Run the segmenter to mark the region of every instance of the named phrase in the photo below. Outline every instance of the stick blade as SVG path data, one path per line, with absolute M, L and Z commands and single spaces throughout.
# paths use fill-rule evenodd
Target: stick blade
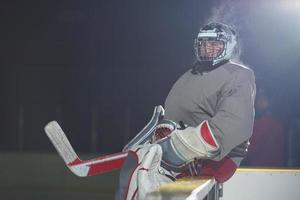
M 50 121 L 44 128 L 44 129 L 48 137 L 56 149 L 67 165 L 72 162 L 78 159 L 78 155 L 75 152 L 66 136 L 64 132 L 60 126 L 56 121 Z

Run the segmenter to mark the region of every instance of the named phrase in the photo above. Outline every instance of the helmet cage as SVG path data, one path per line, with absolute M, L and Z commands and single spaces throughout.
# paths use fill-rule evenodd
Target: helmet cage
M 236 42 L 235 31 L 234 33 L 231 29 L 227 30 L 223 30 L 223 28 L 221 28 L 209 27 L 209 25 L 207 25 L 209 28 L 203 27 L 205 28 L 201 29 L 196 39 L 195 38 L 194 47 L 196 56 L 198 61 L 208 63 L 212 65 L 213 66 L 219 63 L 224 60 L 229 60 L 231 57 L 233 53 L 233 49 L 235 48 Z M 219 54 L 214 57 L 212 57 L 202 56 L 200 51 L 199 48 L 204 41 L 222 41 L 224 45 L 222 50 Z
M 217 40 L 214 38 L 203 38 L 200 40 L 198 40 L 197 47 L 194 48 L 197 48 L 199 58 L 203 61 L 213 61 L 215 59 L 220 59 L 224 57 L 225 56 L 224 54 L 226 50 L 226 42 L 222 40 Z M 212 54 L 214 55 L 210 55 L 204 54 L 203 56 L 201 50 L 203 43 L 207 43 L 207 41 L 222 42 L 222 49 L 221 49 L 218 51 L 216 51 L 215 47 L 212 47 L 214 52 Z M 207 47 L 206 48 L 207 50 Z

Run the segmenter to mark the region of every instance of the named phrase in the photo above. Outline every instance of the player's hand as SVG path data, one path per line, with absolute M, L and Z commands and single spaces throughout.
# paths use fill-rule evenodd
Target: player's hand
M 165 138 L 166 138 L 171 135 L 171 133 L 177 130 L 177 124 L 171 120 L 163 119 L 156 127 L 154 131 L 153 137 L 152 138 L 151 143 L 156 143 L 156 142 Z

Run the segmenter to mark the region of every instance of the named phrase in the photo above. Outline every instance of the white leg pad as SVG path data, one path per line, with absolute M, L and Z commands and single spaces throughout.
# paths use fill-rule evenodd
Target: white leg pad
M 175 132 L 171 137 L 171 141 L 177 153 L 183 158 L 187 161 L 192 160 L 195 158 L 203 159 L 208 158 L 212 158 L 217 155 L 219 149 L 219 145 L 215 137 L 210 128 L 208 121 L 204 120 L 199 126 L 195 127 L 189 127 L 181 131 L 179 130 Z

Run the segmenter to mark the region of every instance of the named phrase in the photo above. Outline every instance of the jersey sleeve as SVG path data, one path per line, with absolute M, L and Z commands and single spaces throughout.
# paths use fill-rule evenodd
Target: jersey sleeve
M 239 70 L 229 82 L 223 86 L 219 99 L 218 98 L 216 113 L 212 118 L 208 120 L 210 127 L 212 132 L 216 138 L 220 146 L 220 154 L 213 160 L 220 160 L 226 156 L 231 150 L 240 144 L 248 140 L 252 134 L 253 129 L 254 117 L 255 113 L 254 108 L 255 93 L 256 93 L 254 73 L 250 70 Z

